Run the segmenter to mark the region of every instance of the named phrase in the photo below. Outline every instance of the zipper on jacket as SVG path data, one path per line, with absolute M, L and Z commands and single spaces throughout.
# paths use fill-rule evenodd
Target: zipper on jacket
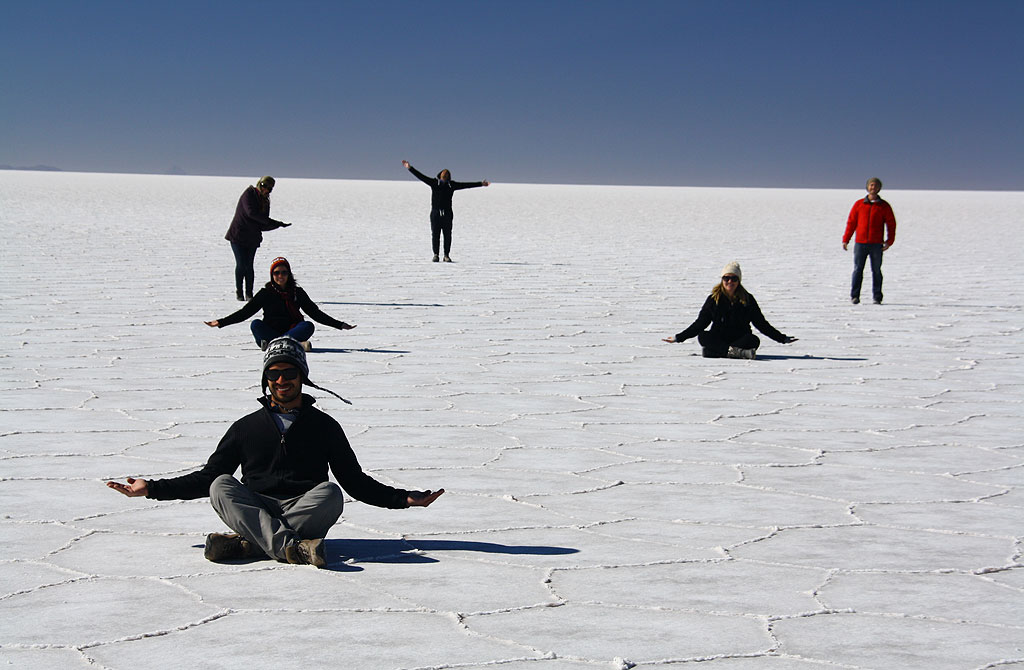
M 267 415 L 267 418 L 271 423 L 275 429 L 279 429 L 277 423 L 272 415 L 273 411 L 268 407 L 264 405 L 264 409 Z M 280 433 L 280 446 L 284 454 L 287 455 L 286 433 Z M 294 426 L 302 415 L 300 411 L 299 415 L 294 415 L 291 425 L 288 429 L 289 431 L 294 428 Z

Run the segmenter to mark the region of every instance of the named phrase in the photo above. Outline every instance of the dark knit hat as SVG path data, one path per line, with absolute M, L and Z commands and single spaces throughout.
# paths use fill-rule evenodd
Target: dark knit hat
M 265 375 L 267 370 L 276 363 L 291 363 L 300 369 L 303 374 L 303 381 L 309 382 L 309 370 L 304 350 L 298 341 L 290 337 L 285 336 L 274 339 L 270 342 L 265 350 L 262 372 L 264 376 L 264 387 L 266 383 Z
M 271 176 L 267 175 L 260 178 L 256 185 L 258 187 L 256 188 L 265 187 L 269 189 L 273 189 L 276 183 L 275 179 Z
M 347 404 L 352 403 L 334 392 L 316 385 L 309 378 L 309 370 L 304 349 L 298 341 L 288 336 L 282 336 L 271 341 L 268 345 L 265 352 L 262 370 L 262 388 L 265 394 L 267 387 L 266 372 L 273 365 L 277 363 L 289 363 L 299 368 L 302 372 L 303 383 L 333 395 Z

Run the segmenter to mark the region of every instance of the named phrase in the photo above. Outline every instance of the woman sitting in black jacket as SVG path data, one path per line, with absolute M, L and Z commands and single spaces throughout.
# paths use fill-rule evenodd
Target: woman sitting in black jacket
M 296 283 L 288 262 L 284 257 L 277 257 L 271 264 L 271 279 L 245 306 L 229 316 L 217 320 L 204 322 L 209 326 L 219 328 L 241 322 L 254 315 L 259 309 L 263 308 L 263 319 L 254 319 L 251 324 L 251 330 L 256 342 L 263 350 L 271 340 L 286 335 L 302 343 L 305 349 L 309 350 L 308 341 L 316 328 L 312 323 L 303 319 L 303 310 L 315 321 L 342 330 L 348 330 L 356 327 L 337 320 L 323 312 Z
M 672 337 L 664 338 L 665 342 L 682 342 L 696 335 L 702 347 L 702 356 L 709 358 L 719 358 L 724 357 L 754 359 L 761 340 L 751 332 L 751 324 L 768 337 L 783 344 L 794 342 L 797 338 L 784 335 L 767 322 L 754 298 L 741 284 L 741 269 L 738 262 L 732 261 L 724 267 L 721 280 L 713 289 L 703 306 L 698 317 L 688 328 Z M 710 324 L 710 331 L 703 330 Z

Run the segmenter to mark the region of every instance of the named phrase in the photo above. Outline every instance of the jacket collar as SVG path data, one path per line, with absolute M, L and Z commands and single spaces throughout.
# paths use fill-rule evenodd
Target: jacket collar
M 300 407 L 302 410 L 313 406 L 316 402 L 316 398 L 303 392 L 302 397 L 303 401 Z M 273 411 L 273 404 L 267 394 L 258 398 L 258 400 L 266 411 Z

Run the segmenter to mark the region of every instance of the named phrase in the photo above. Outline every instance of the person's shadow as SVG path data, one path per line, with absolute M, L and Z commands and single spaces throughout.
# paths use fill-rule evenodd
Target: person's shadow
M 870 359 L 863 357 L 834 357 L 803 355 L 781 355 L 765 354 L 757 353 L 755 361 L 792 360 L 805 360 L 809 361 L 816 360 L 841 361 L 865 361 Z M 723 361 L 730 360 L 734 360 L 745 361 L 750 359 L 739 359 L 724 357 L 715 357 L 708 360 L 719 360 Z M 689 354 L 692 356 L 703 357 L 700 352 L 696 352 Z
M 756 360 L 818 360 L 841 361 L 865 361 L 869 359 L 862 357 L 833 357 L 802 355 L 794 355 L 790 356 L 784 355 L 766 355 L 758 353 Z
M 318 354 L 323 353 L 351 353 L 355 352 L 366 353 L 393 354 L 408 354 L 412 352 L 406 350 L 397 350 L 375 349 L 361 348 L 357 349 L 337 348 L 330 348 L 318 347 L 314 345 L 311 349 L 310 353 Z
M 324 542 L 328 564 L 327 569 L 342 571 L 359 571 L 363 568 L 345 561 L 354 560 L 358 563 L 436 563 L 439 559 L 416 552 L 464 551 L 497 554 L 522 555 L 562 555 L 578 553 L 576 548 L 539 545 L 507 545 L 478 541 L 434 540 L 358 539 L 329 539 Z
M 371 306 L 394 307 L 445 307 L 445 304 L 429 303 L 422 304 L 414 303 L 384 303 L 362 302 L 351 302 L 329 301 L 324 301 L 319 304 L 331 305 L 350 306 L 354 305 L 359 306 Z
M 353 560 L 363 563 L 437 563 L 438 559 L 415 552 L 469 551 L 485 553 L 517 555 L 562 555 L 578 553 L 576 548 L 538 545 L 504 545 L 495 543 L 451 540 L 345 539 L 329 539 L 324 541 L 327 564 L 325 569 L 340 572 L 361 572 L 364 568 L 346 561 Z M 226 562 L 244 565 L 271 559 L 268 556 Z M 201 549 L 205 546 L 198 544 L 192 546 Z

